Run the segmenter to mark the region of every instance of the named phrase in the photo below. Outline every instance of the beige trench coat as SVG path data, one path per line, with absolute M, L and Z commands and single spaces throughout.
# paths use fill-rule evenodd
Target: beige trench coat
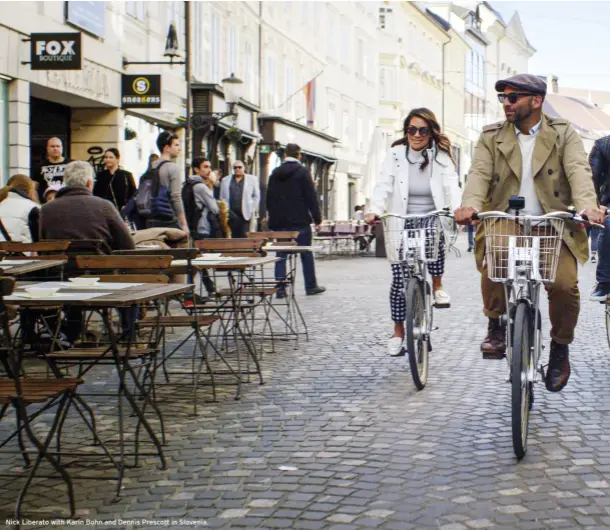
M 566 120 L 543 115 L 541 128 L 537 135 L 532 167 L 536 192 L 545 213 L 566 209 L 573 205 L 578 211 L 598 206 L 591 171 L 582 141 L 573 126 Z M 475 208 L 481 212 L 494 210 L 507 211 L 510 196 L 519 194 L 522 169 L 521 153 L 514 125 L 505 121 L 484 127 L 478 142 L 463 194 L 462 205 Z M 569 249 L 581 264 L 588 260 L 588 242 L 585 230 L 581 226 L 566 222 L 563 238 Z M 485 251 L 483 230 L 478 230 L 476 244 L 477 267 L 481 269 Z

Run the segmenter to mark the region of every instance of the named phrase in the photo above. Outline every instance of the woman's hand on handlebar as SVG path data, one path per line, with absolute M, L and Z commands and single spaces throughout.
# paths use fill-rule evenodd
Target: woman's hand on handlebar
M 373 213 L 367 213 L 369 214 L 365 214 L 364 219 L 365 223 L 368 224 L 375 224 L 379 219 L 377 215 Z
M 461 206 L 454 211 L 454 219 L 457 224 L 462 225 L 468 225 L 473 223 L 473 215 L 477 213 L 477 211 L 475 208 L 468 206 Z

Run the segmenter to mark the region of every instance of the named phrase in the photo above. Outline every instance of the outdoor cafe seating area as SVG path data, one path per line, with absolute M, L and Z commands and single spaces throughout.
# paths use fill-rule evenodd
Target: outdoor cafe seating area
M 247 239 L 221 239 L 197 241 L 194 248 L 170 249 L 141 248 L 105 254 L 97 241 L 46 241 L 32 244 L 0 243 L 0 492 L 5 502 L 10 495 L 16 520 L 30 514 L 35 495 L 27 494 L 34 482 L 48 478 L 58 479 L 67 500 L 63 516 L 73 517 L 79 503 L 78 480 L 113 483 L 107 491 L 109 503 L 120 498 L 123 483 L 134 466 L 168 466 L 165 450 L 168 435 L 177 416 L 197 417 L 210 403 L 247 397 L 248 386 L 265 383 L 260 361 L 274 353 L 279 342 L 297 348 L 300 341 L 308 340 L 308 328 L 295 295 L 298 255 L 312 248 L 295 246 L 296 232 L 249 233 Z M 273 266 L 281 259 L 287 259 L 286 277 L 276 280 Z M 76 338 L 68 336 L 67 330 L 76 330 Z M 280 289 L 286 296 L 276 297 Z

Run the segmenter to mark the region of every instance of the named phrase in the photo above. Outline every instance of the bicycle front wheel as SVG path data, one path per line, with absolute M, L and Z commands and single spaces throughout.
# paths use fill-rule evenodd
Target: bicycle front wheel
M 517 306 L 514 318 L 511 367 L 512 407 L 512 433 L 514 452 L 518 459 L 524 458 L 527 448 L 527 444 L 532 387 L 532 383 L 530 375 L 533 368 L 533 363 L 531 347 L 532 343 L 532 313 L 527 303 L 521 302 Z
M 406 289 L 406 319 L 405 323 L 406 333 L 406 344 L 411 373 L 415 385 L 418 390 L 422 389 L 426 386 L 428 371 L 428 343 L 427 336 L 426 307 L 423 286 L 423 282 L 417 278 L 411 278 L 408 282 Z

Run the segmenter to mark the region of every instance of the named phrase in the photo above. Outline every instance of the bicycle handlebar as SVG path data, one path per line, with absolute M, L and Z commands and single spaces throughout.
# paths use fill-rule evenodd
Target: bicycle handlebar
M 421 218 L 435 216 L 445 217 L 449 218 L 453 218 L 453 214 L 448 206 L 442 209 L 431 211 L 426 213 L 418 214 L 407 214 L 405 215 L 401 214 L 387 213 L 382 215 L 377 218 L 382 219 L 388 217 L 393 217 L 405 220 L 417 218 Z
M 490 217 L 500 217 L 513 220 L 522 219 L 526 219 L 536 221 L 540 221 L 556 219 L 567 220 L 592 226 L 604 227 L 596 223 L 591 223 L 586 216 L 578 214 L 577 212 L 561 211 L 550 212 L 541 216 L 521 215 L 508 214 L 508 213 L 500 211 L 487 211 L 489 212 L 475 213 L 472 215 L 471 220 L 483 220 Z

